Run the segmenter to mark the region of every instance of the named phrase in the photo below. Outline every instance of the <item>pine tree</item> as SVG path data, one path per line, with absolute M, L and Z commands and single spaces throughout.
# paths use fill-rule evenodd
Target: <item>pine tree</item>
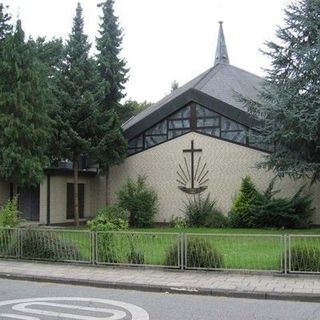
M 88 39 L 83 30 L 84 24 L 81 6 L 79 2 L 76 9 L 76 14 L 73 21 L 73 28 L 66 45 L 64 63 L 61 70 L 60 93 L 60 109 L 55 115 L 55 132 L 59 134 L 60 140 L 60 145 L 57 151 L 59 155 L 71 160 L 73 162 L 74 180 L 74 212 L 75 224 L 79 225 L 78 177 L 79 163 L 79 159 L 82 154 L 86 155 L 92 153 L 92 143 L 95 136 L 96 122 L 98 118 L 97 113 L 95 91 L 98 84 L 93 60 L 89 56 L 90 45 Z
M 128 70 L 125 67 L 126 63 L 120 57 L 122 38 L 122 32 L 118 23 L 118 19 L 114 14 L 113 6 L 114 0 L 108 0 L 98 5 L 102 10 L 102 16 L 100 26 L 99 37 L 97 38 L 96 45 L 98 53 L 96 57 L 96 63 L 99 79 L 99 83 L 98 92 L 96 96 L 97 105 L 97 111 L 99 115 L 95 140 L 95 150 L 94 155 L 100 166 L 106 175 L 107 182 L 110 167 L 123 161 L 126 155 L 127 147 L 127 143 L 120 125 L 120 119 L 122 119 L 124 111 L 120 102 L 124 95 L 123 90 L 127 79 L 126 75 Z M 109 196 L 106 194 L 106 203 Z
M 260 163 L 260 167 L 275 170 L 279 176 L 287 175 L 294 178 L 307 177 L 311 178 L 313 182 L 320 180 L 320 11 L 319 0 L 298 0 L 287 7 L 285 11 L 285 25 L 277 30 L 276 34 L 278 39 L 276 42 L 267 42 L 266 54 L 271 58 L 272 64 L 260 95 L 260 103 L 245 99 L 252 113 L 263 120 L 260 130 L 260 142 L 271 145 L 275 145 L 275 151 L 267 157 L 265 161 Z
M 33 46 L 25 42 L 25 36 L 21 26 L 21 22 L 19 19 L 14 34 L 6 37 L 3 43 L 0 60 L 0 129 L 1 133 L 0 138 L 0 176 L 4 179 L 18 184 L 21 186 L 37 185 L 43 179 L 43 169 L 47 163 L 47 159 L 46 155 L 48 139 L 48 129 L 50 126 L 49 118 L 47 114 L 46 103 L 47 87 L 46 74 L 42 64 L 37 58 L 36 53 Z
M 12 25 L 10 24 L 11 18 L 10 14 L 9 14 L 4 10 L 8 9 L 7 5 L 6 8 L 1 2 L 0 4 L 0 43 L 9 35 L 12 33 Z
M 44 38 L 39 38 L 34 41 L 31 41 L 32 46 L 33 45 L 38 58 L 43 64 L 46 69 L 49 92 L 50 93 L 47 98 L 47 105 L 48 113 L 52 123 L 51 130 L 51 136 L 48 153 L 50 161 L 50 165 L 57 166 L 59 161 L 63 158 L 63 151 L 60 147 L 62 138 L 61 131 L 64 121 L 61 119 L 59 110 L 60 106 L 60 86 L 62 66 L 63 63 L 64 49 L 63 43 L 61 39 L 53 39 L 48 41 Z
M 120 101 L 125 95 L 123 92 L 125 84 L 127 80 L 127 75 L 126 62 L 120 56 L 122 41 L 122 31 L 119 26 L 118 19 L 115 15 L 113 7 L 114 5 L 114 0 L 108 0 L 98 5 L 102 10 L 102 14 L 99 33 L 99 36 L 96 40 L 96 47 L 98 52 L 97 57 L 97 62 L 100 79 L 102 95 L 102 99 L 100 103 L 103 107 L 109 109 L 114 108 L 118 114 L 119 118 L 121 117 L 118 110 Z

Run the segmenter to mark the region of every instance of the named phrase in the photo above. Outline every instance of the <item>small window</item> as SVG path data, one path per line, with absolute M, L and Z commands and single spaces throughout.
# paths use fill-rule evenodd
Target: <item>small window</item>
M 143 146 L 143 140 L 142 135 L 139 136 L 129 141 L 129 145 L 128 143 L 129 148 L 142 148 Z
M 224 131 L 230 131 L 241 130 L 245 130 L 245 127 L 242 125 L 238 123 L 224 117 L 221 117 L 221 130 Z
M 229 131 L 223 132 L 222 130 L 221 134 L 221 138 L 232 141 L 237 142 L 242 144 L 246 144 L 246 132 L 244 131 Z
M 190 120 L 169 120 L 169 129 L 175 129 L 190 128 Z
M 150 135 L 165 134 L 166 136 L 167 130 L 167 120 L 163 121 L 153 127 L 145 132 L 145 135 Z
M 213 118 L 203 118 L 197 119 L 197 128 L 208 127 L 219 127 L 219 117 L 215 117 Z
M 170 139 L 175 138 L 184 134 L 188 132 L 190 132 L 190 130 L 170 130 L 168 133 L 168 139 Z
M 155 145 L 165 141 L 167 140 L 167 135 L 155 135 L 153 136 L 146 136 L 145 139 L 145 148 L 149 148 Z
M 196 131 L 201 132 L 208 135 L 219 137 L 220 135 L 220 128 L 201 128 Z
M 182 108 L 182 109 L 171 116 L 170 115 L 170 119 L 177 119 L 190 118 L 191 116 L 191 106 L 186 106 L 188 107 Z
M 196 108 L 196 115 L 198 118 L 201 117 L 214 117 L 219 116 L 218 114 L 206 108 L 199 105 L 197 105 Z
M 67 183 L 67 211 L 66 216 L 67 214 L 67 219 L 74 219 L 74 184 L 72 183 Z M 79 218 L 84 218 L 84 184 L 78 184 L 78 188 L 79 206 Z
M 143 150 L 143 136 L 141 135 L 133 139 L 131 139 L 128 143 L 128 147 L 127 154 L 129 155 L 134 154 L 138 152 Z

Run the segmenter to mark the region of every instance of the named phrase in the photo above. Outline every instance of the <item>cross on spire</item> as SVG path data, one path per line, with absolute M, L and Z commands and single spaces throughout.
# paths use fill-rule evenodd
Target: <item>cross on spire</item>
M 218 64 L 219 63 L 229 64 L 229 59 L 228 55 L 227 48 L 224 35 L 222 24 L 223 24 L 223 21 L 219 21 L 220 27 L 219 26 L 219 31 L 217 45 L 215 57 L 215 61 L 214 65 Z

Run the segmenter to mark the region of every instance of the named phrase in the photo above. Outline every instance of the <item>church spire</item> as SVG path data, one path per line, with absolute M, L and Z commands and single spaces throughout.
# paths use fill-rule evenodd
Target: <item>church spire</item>
M 215 65 L 219 63 L 222 63 L 229 64 L 229 59 L 226 44 L 223 29 L 222 24 L 224 23 L 221 21 L 219 21 L 220 26 L 219 29 L 219 33 L 218 38 L 216 51 L 215 58 Z

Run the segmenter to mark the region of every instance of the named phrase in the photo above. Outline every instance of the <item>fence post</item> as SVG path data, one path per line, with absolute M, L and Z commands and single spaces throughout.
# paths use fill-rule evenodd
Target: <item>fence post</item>
M 180 238 L 179 236 L 180 244 L 180 267 L 182 271 L 184 268 L 184 233 L 180 233 Z
M 91 236 L 91 262 L 92 264 L 96 264 L 97 262 L 96 256 L 97 258 L 96 253 L 96 232 L 92 231 L 90 232 Z
M 188 263 L 187 258 L 188 242 L 187 234 L 184 234 L 184 261 L 183 259 L 184 265 L 184 269 L 187 269 L 187 265 Z
M 16 247 L 17 251 L 17 259 L 21 259 L 22 257 L 22 245 L 23 247 L 22 240 L 23 242 L 22 237 L 23 239 L 22 232 L 23 232 L 22 229 L 17 229 L 17 249 Z
M 288 272 L 288 249 L 291 250 L 288 247 L 287 235 L 285 233 L 284 238 L 284 274 L 287 274 Z

